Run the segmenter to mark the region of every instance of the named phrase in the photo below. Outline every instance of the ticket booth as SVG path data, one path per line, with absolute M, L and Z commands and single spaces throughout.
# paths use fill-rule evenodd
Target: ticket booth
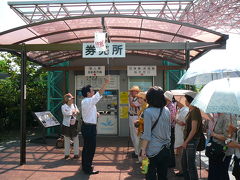
M 118 135 L 119 119 L 119 111 L 118 113 L 119 105 L 119 99 L 118 101 L 119 93 L 119 76 L 117 75 L 112 75 L 110 81 L 110 82 L 106 89 L 102 99 L 97 103 L 97 110 L 100 114 L 100 117 L 98 118 L 97 129 L 97 134 L 108 135 Z M 93 87 L 95 91 L 98 91 L 101 87 L 104 81 L 104 77 L 102 76 L 92 76 L 77 75 L 75 78 L 76 86 L 75 84 L 76 90 L 76 103 L 79 109 L 81 108 L 81 101 L 83 98 L 81 91 L 82 87 L 89 84 Z
M 140 90 L 142 91 L 146 91 L 151 87 L 154 85 L 154 77 L 155 77 L 157 73 L 156 68 L 156 66 L 152 66 L 146 65 L 148 66 L 128 66 L 127 70 L 128 78 L 128 88 L 130 89 L 131 87 L 136 85 L 139 86 Z
M 133 77 L 129 77 L 128 80 L 129 83 L 128 84 L 129 89 L 133 86 L 138 85 L 141 91 L 147 91 L 149 88 L 153 86 L 153 76 L 131 76 Z

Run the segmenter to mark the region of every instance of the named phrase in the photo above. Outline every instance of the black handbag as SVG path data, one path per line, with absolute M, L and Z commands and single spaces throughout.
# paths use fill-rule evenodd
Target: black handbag
M 206 143 L 206 139 L 203 133 L 204 132 L 201 132 L 200 137 L 199 143 L 198 143 L 197 147 L 197 151 L 201 151 L 205 150 Z
M 64 137 L 62 136 L 58 138 L 56 142 L 56 148 L 64 148 Z
M 234 160 L 234 165 L 232 173 L 235 177 L 236 179 L 240 179 L 240 158 L 237 158 L 235 155 Z
M 212 136 L 206 146 L 206 148 L 205 155 L 210 159 L 214 161 L 222 161 L 224 159 L 225 155 L 225 153 L 223 145 L 217 143 L 213 141 L 213 140 Z

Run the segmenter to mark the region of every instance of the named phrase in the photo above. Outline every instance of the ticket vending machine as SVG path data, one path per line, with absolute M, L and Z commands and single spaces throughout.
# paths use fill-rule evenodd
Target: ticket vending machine
M 118 123 L 119 111 L 118 113 L 119 105 L 119 99 L 118 101 L 119 93 L 116 86 L 112 86 L 110 81 L 110 86 L 108 86 L 100 101 L 98 102 L 96 106 L 100 116 L 98 119 L 97 128 L 97 134 L 108 135 L 118 135 Z M 79 109 L 81 108 L 81 101 L 83 98 L 79 85 L 76 84 L 76 103 Z M 80 80 L 83 78 L 87 78 L 79 75 L 76 79 L 76 80 Z M 112 78 L 114 82 L 111 82 L 114 83 L 118 82 L 118 78 Z M 95 91 L 98 91 L 99 87 L 96 83 L 95 85 L 97 85 L 94 87 L 97 87 Z M 93 80 L 100 81 L 98 77 Z M 87 83 L 92 84 L 92 81 Z
M 108 134 L 117 135 L 118 133 L 118 91 L 116 90 L 106 90 L 102 98 L 97 105 L 97 109 L 100 114 L 100 118 L 99 116 L 98 121 L 97 130 L 98 134 Z

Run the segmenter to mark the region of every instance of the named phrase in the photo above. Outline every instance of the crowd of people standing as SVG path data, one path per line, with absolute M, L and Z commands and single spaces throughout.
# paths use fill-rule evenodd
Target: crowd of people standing
M 147 156 L 150 162 L 148 172 L 146 175 L 146 179 L 167 179 L 167 175 L 168 169 L 174 170 L 175 176 L 181 176 L 186 180 L 195 180 L 199 179 L 196 164 L 196 156 L 202 133 L 207 129 L 206 133 L 209 141 L 210 137 L 216 142 L 222 145 L 225 149 L 223 158 L 218 160 L 209 157 L 208 179 L 213 180 L 217 179 L 224 180 L 230 179 L 228 172 L 231 160 L 234 154 L 234 163 L 233 174 L 237 180 L 239 180 L 240 169 L 239 165 L 240 153 L 240 143 L 239 123 L 239 119 L 237 115 L 231 115 L 222 113 L 208 114 L 211 118 L 207 120 L 202 118 L 202 113 L 197 107 L 190 105 L 197 93 L 191 92 L 186 93 L 179 99 L 175 99 L 171 91 L 164 92 L 161 87 L 152 87 L 146 92 L 140 92 L 139 88 L 135 86 L 130 89 L 129 106 L 130 111 L 132 106 L 131 101 L 132 99 L 131 95 L 135 93 L 135 103 L 134 107 L 137 111 L 141 106 L 141 101 L 138 101 L 138 94 L 146 93 L 145 107 L 145 111 L 138 114 L 142 115 L 129 120 L 135 124 L 135 126 L 130 126 L 130 130 L 133 132 L 139 132 L 139 127 L 141 130 L 141 136 L 136 136 L 141 149 L 136 151 L 140 152 L 138 159 L 142 159 Z M 204 128 L 203 121 L 206 121 L 208 126 Z
M 137 158 L 137 162 L 141 162 L 144 158 L 148 157 L 149 161 L 148 171 L 145 178 L 151 180 L 160 179 L 162 180 L 167 179 L 168 169 L 174 170 L 176 176 L 182 176 L 186 180 L 198 180 L 198 174 L 196 164 L 196 157 L 197 147 L 200 141 L 200 137 L 203 132 L 203 120 L 201 112 L 198 108 L 191 105 L 196 93 L 191 92 L 186 94 L 179 99 L 175 99 L 171 91 L 164 91 L 161 87 L 155 86 L 142 93 L 138 86 L 133 86 L 129 91 L 129 130 L 134 149 L 132 158 Z M 100 171 L 94 171 L 92 164 L 96 147 L 96 129 L 98 115 L 96 105 L 101 99 L 106 87 L 110 79 L 106 79 L 100 90 L 95 93 L 92 86 L 89 85 L 82 88 L 82 94 L 84 98 L 81 102 L 81 107 L 80 111 L 73 102 L 74 97 L 69 93 L 64 96 L 64 104 L 62 105 L 63 121 L 64 149 L 65 159 L 70 158 L 70 140 L 73 139 L 74 155 L 75 160 L 79 158 L 79 141 L 77 127 L 77 116 L 81 110 L 82 120 L 81 130 L 83 139 L 82 164 L 82 170 L 87 174 L 98 174 Z M 223 159 L 216 160 L 209 157 L 208 179 L 213 180 L 217 179 L 221 180 L 225 180 L 229 179 L 228 171 L 231 160 L 234 154 L 234 168 L 233 175 L 239 180 L 240 178 L 240 169 L 239 165 L 240 157 L 240 134 L 237 122 L 238 118 L 236 115 L 231 115 L 221 113 L 209 114 L 207 137 L 227 148 Z

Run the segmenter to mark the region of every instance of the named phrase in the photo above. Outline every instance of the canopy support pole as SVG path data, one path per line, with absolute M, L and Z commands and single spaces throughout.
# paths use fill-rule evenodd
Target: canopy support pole
M 24 43 L 22 46 L 21 59 L 22 57 L 21 66 L 21 114 L 20 131 L 20 165 L 26 164 L 26 48 Z
M 186 70 L 189 68 L 190 64 L 190 54 L 189 41 L 187 41 L 185 47 L 185 56 L 186 66 Z
M 190 53 L 189 42 L 188 40 L 185 44 L 185 59 L 186 65 L 186 69 L 187 71 L 190 65 Z M 188 89 L 189 91 L 190 87 L 189 85 L 188 85 L 186 85 L 186 89 Z

